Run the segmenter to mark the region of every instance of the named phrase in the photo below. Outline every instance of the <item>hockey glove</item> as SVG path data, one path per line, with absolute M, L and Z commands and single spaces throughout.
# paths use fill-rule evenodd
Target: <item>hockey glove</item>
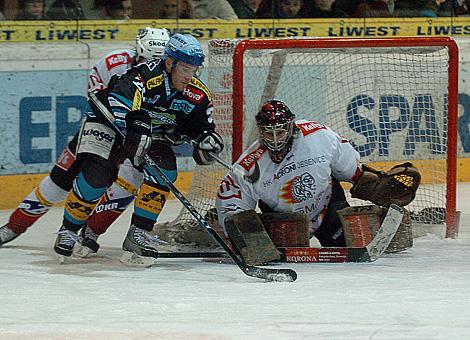
M 195 147 L 193 153 L 193 157 L 198 165 L 206 165 L 214 163 L 214 158 L 209 154 L 212 153 L 218 155 L 222 151 L 224 147 L 224 143 L 222 137 L 218 133 L 214 131 L 215 132 L 205 132 L 197 139 Z
M 387 172 L 378 171 L 366 165 L 363 165 L 363 174 L 350 190 L 352 197 L 368 200 L 375 204 L 388 207 L 393 203 L 400 206 L 404 206 L 410 203 L 414 200 L 417 190 L 420 184 L 421 176 L 418 170 L 411 163 L 407 162 L 395 166 Z
M 165 142 L 169 143 L 174 146 L 180 145 L 181 144 L 185 142 L 185 136 L 182 135 L 176 131 L 176 126 L 172 125 L 163 125 L 158 128 L 156 132 L 152 132 L 152 141 Z
M 135 167 L 139 167 L 143 164 L 145 155 L 152 143 L 151 132 L 151 120 L 147 112 L 140 110 L 129 112 L 126 116 L 126 129 L 127 131 L 123 147 L 125 157 L 130 159 Z

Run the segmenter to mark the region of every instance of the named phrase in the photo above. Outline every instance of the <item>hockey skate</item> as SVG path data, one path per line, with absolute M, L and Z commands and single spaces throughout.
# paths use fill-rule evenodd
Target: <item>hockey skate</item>
M 59 262 L 64 263 L 66 257 L 71 257 L 73 250 L 75 244 L 78 239 L 78 235 L 74 232 L 67 229 L 62 225 L 57 234 L 58 235 L 56 239 L 54 247 L 54 251 L 59 255 Z
M 158 253 L 157 246 L 165 242 L 161 240 L 147 231 L 134 226 L 131 226 L 127 234 L 122 247 L 125 253 L 121 256 L 120 260 L 123 264 L 147 267 L 155 264 L 155 259 L 158 258 Z
M 73 250 L 73 254 L 79 257 L 85 258 L 90 257 L 96 254 L 100 246 L 97 240 L 99 236 L 92 229 L 85 225 L 81 230 L 79 235 L 78 241 L 75 245 Z
M 20 235 L 10 229 L 8 224 L 3 225 L 5 226 L 0 227 L 0 246 L 5 244 L 13 240 L 19 236 Z

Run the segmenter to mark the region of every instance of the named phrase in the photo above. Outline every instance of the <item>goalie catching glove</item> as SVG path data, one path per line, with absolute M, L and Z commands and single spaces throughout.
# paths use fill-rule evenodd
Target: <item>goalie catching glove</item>
M 363 174 L 350 190 L 352 197 L 370 201 L 375 204 L 387 207 L 393 203 L 401 206 L 405 206 L 413 201 L 420 183 L 421 176 L 418 170 L 410 163 L 406 162 L 395 166 L 387 172 L 379 171 L 362 164 Z
M 206 165 L 214 163 L 214 158 L 209 154 L 211 153 L 217 155 L 222 151 L 224 147 L 224 143 L 222 137 L 218 133 L 214 131 L 215 132 L 205 132 L 196 140 L 196 144 L 193 153 L 193 157 L 198 165 Z

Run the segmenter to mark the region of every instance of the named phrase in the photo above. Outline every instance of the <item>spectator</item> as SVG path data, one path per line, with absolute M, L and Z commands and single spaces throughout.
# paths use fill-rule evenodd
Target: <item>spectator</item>
M 193 18 L 192 0 L 162 0 L 157 2 L 157 19 L 189 19 Z
M 366 18 L 385 17 L 391 17 L 395 16 L 395 0 L 362 0 L 357 6 L 353 14 L 354 17 Z
M 256 18 L 272 18 L 276 19 L 295 18 L 300 18 L 301 16 L 300 10 L 302 9 L 303 4 L 303 0 L 263 0 L 258 9 L 256 13 Z
M 456 3 L 456 16 L 469 16 L 470 10 L 470 0 L 457 0 Z
M 132 4 L 131 0 L 103 0 L 103 6 L 104 14 L 103 19 L 122 20 L 128 20 L 132 18 Z
M 336 6 L 335 0 L 309 0 L 312 2 L 306 2 L 302 11 L 302 17 L 311 18 L 338 18 L 349 17 L 348 13 Z
M 49 20 L 49 17 L 45 15 L 45 0 L 24 0 L 19 2 L 19 8 L 17 13 L 14 20 Z
M 254 19 L 257 11 L 262 1 L 263 0 L 228 0 L 228 1 L 234 10 L 235 14 L 237 15 L 239 19 Z
M 453 16 L 453 10 L 451 1 L 441 0 L 409 0 L 407 1 L 401 1 L 398 12 L 398 16 L 413 17 L 428 17 L 449 16 Z
M 51 6 L 48 10 L 46 14 L 51 20 L 86 20 L 82 6 L 78 0 L 56 0 Z
M 357 6 L 357 4 L 361 1 L 359 0 L 336 0 L 335 3 L 335 7 L 347 13 L 349 15 L 347 16 L 352 16 Z
M 192 0 L 193 6 L 193 17 L 197 19 L 238 19 L 238 17 L 230 4 L 227 0 Z

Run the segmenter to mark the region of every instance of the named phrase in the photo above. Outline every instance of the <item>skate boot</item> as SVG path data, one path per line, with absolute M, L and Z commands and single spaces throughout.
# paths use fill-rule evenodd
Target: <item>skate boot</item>
M 157 246 L 165 242 L 161 240 L 147 231 L 139 228 L 132 225 L 129 230 L 122 246 L 124 253 L 119 260 L 124 264 L 138 266 L 149 267 L 155 264 L 155 259 L 158 258 L 158 253 Z
M 19 236 L 20 235 L 10 229 L 8 224 L 3 225 L 5 226 L 0 227 L 0 246 L 5 244 L 13 240 Z
M 73 249 L 75 244 L 78 239 L 78 235 L 74 232 L 67 229 L 62 225 L 57 234 L 58 234 L 55 243 L 54 247 L 54 251 L 58 254 L 64 256 L 69 257 L 72 255 Z
M 78 256 L 83 258 L 92 256 L 97 253 L 100 247 L 99 243 L 97 241 L 99 235 L 95 233 L 92 229 L 85 225 L 81 230 L 79 239 L 75 246 L 73 251 L 74 255 Z

